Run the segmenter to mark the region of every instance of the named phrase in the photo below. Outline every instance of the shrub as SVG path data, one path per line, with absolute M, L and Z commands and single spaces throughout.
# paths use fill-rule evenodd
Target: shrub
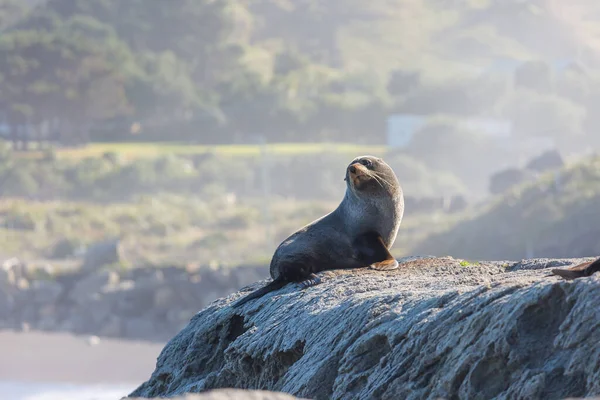
M 83 243 L 78 239 L 73 239 L 63 238 L 54 244 L 50 253 L 49 257 L 52 259 L 64 259 L 73 256 L 82 245 Z
M 40 225 L 40 221 L 35 218 L 31 213 L 23 212 L 16 210 L 12 210 L 5 218 L 4 225 L 7 229 L 20 230 L 30 231 L 37 230 Z
M 38 192 L 39 186 L 32 173 L 27 169 L 21 166 L 16 166 L 7 170 L 0 179 L 1 184 L 0 189 L 1 194 L 5 196 L 33 196 Z

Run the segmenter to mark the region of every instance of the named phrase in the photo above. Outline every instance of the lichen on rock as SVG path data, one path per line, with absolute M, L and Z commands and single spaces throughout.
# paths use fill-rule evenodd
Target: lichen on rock
M 289 393 L 297 397 L 314 399 L 531 398 L 556 399 L 600 395 L 600 349 L 596 339 L 600 334 L 600 274 L 568 282 L 550 274 L 550 268 L 579 263 L 582 259 L 557 260 L 539 259 L 520 262 L 466 262 L 448 257 L 404 260 L 396 271 L 381 272 L 368 269 L 325 272 L 322 284 L 302 290 L 294 283 L 233 310 L 232 302 L 265 283 L 261 282 L 215 302 L 194 316 L 186 327 L 170 340 L 161 353 L 152 376 L 132 393 L 131 397 L 171 397 L 221 388 L 256 389 Z

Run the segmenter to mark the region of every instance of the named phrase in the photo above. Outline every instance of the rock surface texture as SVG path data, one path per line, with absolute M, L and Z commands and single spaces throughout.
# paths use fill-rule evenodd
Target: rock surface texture
M 132 393 L 131 397 L 171 397 L 218 388 L 258 389 L 282 392 L 308 399 L 488 399 L 492 398 L 551 399 L 600 395 L 600 274 L 567 282 L 549 274 L 551 268 L 574 265 L 588 259 L 549 260 L 539 259 L 517 262 L 492 262 L 470 263 L 450 258 L 418 258 L 402 260 L 399 270 L 382 272 L 367 269 L 324 273 L 323 283 L 304 290 L 292 284 L 234 310 L 229 304 L 265 282 L 261 282 L 213 303 L 193 317 L 188 325 L 167 344 L 161 353 L 152 376 Z
M 218 390 L 213 390 L 200 394 L 187 394 L 182 396 L 172 397 L 171 400 L 293 400 L 299 398 L 283 393 L 278 393 L 266 391 L 254 390 L 222 389 L 216 389 Z M 144 400 L 144 398 L 135 398 L 134 400 Z

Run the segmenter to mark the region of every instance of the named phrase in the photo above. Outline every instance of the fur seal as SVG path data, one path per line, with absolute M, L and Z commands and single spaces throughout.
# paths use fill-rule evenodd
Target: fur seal
M 600 271 L 600 258 L 594 261 L 583 263 L 569 268 L 563 269 L 551 269 L 552 274 L 557 275 L 565 279 L 570 280 L 582 277 L 586 277 L 590 276 L 596 272 Z
M 335 210 L 299 229 L 283 241 L 274 252 L 270 265 L 271 282 L 234 303 L 232 307 L 238 307 L 250 300 L 257 298 L 282 287 L 291 282 L 298 282 L 303 289 L 322 282 L 316 273 L 326 270 L 370 267 L 376 270 L 392 270 L 398 268 L 398 263 L 389 251 L 395 240 L 404 212 L 404 201 L 403 192 L 394 171 L 380 158 L 366 155 L 355 158 L 347 167 L 345 177 L 346 191 L 342 201 Z

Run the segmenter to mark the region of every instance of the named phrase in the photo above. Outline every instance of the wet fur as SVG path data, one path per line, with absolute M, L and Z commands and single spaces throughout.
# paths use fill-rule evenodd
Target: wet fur
M 233 306 L 238 307 L 273 290 L 279 289 L 289 282 L 299 282 L 303 288 L 321 282 L 316 273 L 326 270 L 371 267 L 375 269 L 384 270 L 397 268 L 398 264 L 389 252 L 396 238 L 403 214 L 404 208 L 403 194 L 399 183 L 393 171 L 383 160 L 368 156 L 362 156 L 352 161 L 346 170 L 346 193 L 341 203 L 335 210 L 300 229 L 282 242 L 276 250 L 270 263 L 270 274 L 273 281 L 266 286 L 237 301 Z M 359 172 L 364 178 L 357 179 L 349 171 L 351 166 L 364 159 L 372 160 L 375 170 L 361 168 Z

